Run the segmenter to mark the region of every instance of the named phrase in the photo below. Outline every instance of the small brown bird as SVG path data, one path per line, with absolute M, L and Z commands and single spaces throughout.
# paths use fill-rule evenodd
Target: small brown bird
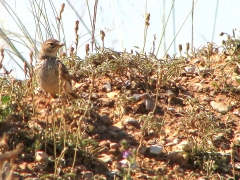
M 57 59 L 57 54 L 60 48 L 64 46 L 66 44 L 61 44 L 58 40 L 54 39 L 47 39 L 42 45 L 39 56 L 39 61 L 36 65 L 35 69 L 36 75 L 37 80 L 39 85 L 45 92 L 50 94 L 53 99 L 55 95 L 60 93 L 64 93 L 70 97 L 72 99 L 76 99 L 80 97 L 72 90 L 72 85 L 71 81 L 73 78 L 69 73 L 66 67 L 61 61 Z

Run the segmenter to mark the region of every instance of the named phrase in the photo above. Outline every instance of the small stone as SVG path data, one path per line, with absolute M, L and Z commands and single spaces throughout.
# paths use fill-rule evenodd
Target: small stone
M 163 147 L 158 145 L 151 145 L 150 148 L 150 153 L 158 155 L 162 152 Z
M 233 114 L 239 117 L 240 117 L 240 109 L 235 109 L 237 110 L 234 110 Z
M 187 153 L 183 151 L 173 151 L 168 154 L 166 156 L 171 163 L 175 163 L 181 166 L 186 166 L 188 163 L 189 157 L 188 153 Z
M 187 66 L 189 67 L 185 67 L 184 69 L 186 72 L 187 73 L 193 74 L 195 71 L 196 67 L 194 66 Z
M 36 151 L 35 156 L 35 161 L 38 162 L 43 162 L 47 163 L 48 159 L 48 156 L 45 152 L 41 151 Z
M 109 98 L 99 98 L 99 102 L 100 101 L 102 106 L 106 106 L 111 107 L 114 105 L 114 100 Z
M 109 152 L 109 148 L 108 147 L 104 147 L 97 152 L 100 154 L 108 154 Z
M 117 149 L 118 148 L 118 144 L 116 143 L 110 143 L 110 149 Z
M 113 131 L 109 131 L 108 134 L 109 136 L 113 138 L 117 138 L 118 137 L 118 133 Z
M 145 154 L 146 150 L 147 152 L 147 147 L 141 146 L 143 147 L 140 147 L 139 151 L 141 154 Z
M 99 97 L 100 96 L 96 93 L 92 93 L 91 100 L 94 101 L 98 99 Z
M 100 120 L 105 124 L 107 124 L 111 122 L 111 120 L 108 115 L 103 114 L 105 115 L 100 115 Z
M 111 169 L 121 169 L 121 164 L 117 161 L 115 161 L 113 162 L 111 167 L 113 168 Z
M 149 98 L 143 100 L 143 104 L 145 105 L 145 109 L 148 111 L 153 111 L 155 106 L 155 104 L 153 100 L 149 97 Z
M 140 95 L 142 94 L 133 94 L 133 96 L 132 96 L 136 101 L 140 100 Z
M 106 126 L 98 126 L 96 130 L 98 133 L 102 133 L 105 132 L 106 128 L 107 130 Z
M 104 85 L 103 84 L 103 89 L 107 91 L 108 92 L 110 92 L 112 89 L 111 84 L 112 83 L 108 82 Z
M 202 61 L 199 59 L 195 59 L 193 62 L 194 64 L 199 63 Z
M 93 172 L 89 171 L 84 171 L 86 172 L 82 172 L 82 177 L 83 179 L 92 178 L 93 176 Z
M 119 122 L 109 127 L 110 132 L 111 131 L 116 131 L 114 132 L 120 131 L 122 131 L 120 130 L 124 128 L 121 122 Z
M 42 126 L 34 121 L 29 121 L 28 124 L 29 128 L 32 129 L 39 131 L 42 131 L 43 130 Z
M 113 99 L 117 97 L 118 93 L 116 92 L 110 92 L 106 94 L 108 98 Z
M 228 107 L 220 103 L 213 101 L 211 101 L 210 104 L 212 108 L 220 113 L 225 114 L 228 112 Z
M 104 162 L 107 163 L 111 163 L 112 161 L 112 157 L 106 154 L 100 154 L 98 158 L 99 159 Z
M 118 136 L 120 139 L 127 138 L 129 136 L 125 131 L 120 131 L 118 132 Z
M 201 69 L 196 69 L 196 73 L 199 75 L 205 75 L 213 73 L 214 70 L 209 68 L 199 68 Z
M 125 81 L 124 85 L 127 87 L 130 87 L 131 86 L 131 82 L 132 81 L 129 80 Z
M 131 125 L 139 129 L 140 129 L 140 123 L 136 120 L 133 118 L 126 118 L 123 123 L 125 125 Z
M 193 87 L 193 91 L 198 92 L 203 92 L 203 85 L 200 83 L 195 83 Z

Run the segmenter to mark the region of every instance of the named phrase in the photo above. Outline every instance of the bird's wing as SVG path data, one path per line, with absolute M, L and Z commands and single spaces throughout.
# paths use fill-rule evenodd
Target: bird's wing
M 60 68 L 61 68 L 62 77 L 67 81 L 69 81 L 71 84 L 71 81 L 73 78 L 69 73 L 66 67 L 60 60 L 56 60 L 58 64 L 58 67 L 61 66 Z

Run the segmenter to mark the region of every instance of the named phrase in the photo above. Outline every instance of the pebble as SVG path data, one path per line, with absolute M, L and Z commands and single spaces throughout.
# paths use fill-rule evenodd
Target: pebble
M 82 172 L 82 177 L 83 179 L 92 178 L 93 176 L 93 172 L 89 171 L 84 171 L 86 172 Z
M 132 118 L 126 118 L 123 122 L 124 125 L 131 125 L 139 129 L 140 129 L 140 124 L 136 119 Z
M 117 143 L 110 143 L 110 149 L 117 149 L 119 146 Z
M 108 82 L 104 85 L 103 84 L 103 89 L 107 91 L 108 92 L 110 92 L 112 89 L 111 84 L 112 83 Z
M 105 115 L 100 115 L 100 120 L 105 124 L 107 124 L 111 122 L 111 120 L 109 116 L 104 114 Z
M 162 152 L 163 147 L 159 145 L 151 145 L 150 148 L 150 153 L 158 155 Z
M 109 127 L 109 130 L 112 131 L 116 132 L 120 131 L 122 131 L 120 130 L 124 128 L 121 122 L 117 122 L 117 123 Z
M 187 66 L 189 67 L 185 67 L 184 70 L 188 73 L 193 74 L 195 71 L 196 67 L 194 66 Z
M 113 138 L 117 138 L 118 137 L 118 133 L 113 131 L 109 131 L 108 134 L 109 136 Z
M 222 104 L 223 103 L 214 102 L 216 101 L 211 101 L 210 104 L 212 108 L 220 113 L 225 114 L 228 112 L 228 107 Z
M 98 158 L 100 160 L 104 162 L 105 163 L 111 163 L 112 161 L 112 157 L 110 155 L 104 154 L 100 154 Z
M 98 126 L 96 131 L 99 133 L 101 133 L 105 132 L 107 128 L 105 127 L 107 126 L 100 126 L 102 125 Z
M 116 92 L 110 92 L 106 94 L 108 98 L 113 99 L 117 97 L 118 93 Z

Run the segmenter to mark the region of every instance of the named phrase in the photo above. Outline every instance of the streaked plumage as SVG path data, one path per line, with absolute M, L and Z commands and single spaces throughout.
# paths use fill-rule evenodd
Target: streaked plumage
M 73 78 L 69 73 L 66 67 L 61 61 L 57 59 L 57 53 L 62 46 L 64 46 L 64 44 L 59 44 L 61 43 L 57 40 L 53 39 L 49 39 L 43 43 L 40 52 L 39 56 L 39 60 L 35 67 L 36 77 L 39 85 L 41 89 L 42 89 L 47 93 L 49 93 L 53 98 L 55 94 L 64 93 L 73 99 L 76 99 L 80 97 L 72 90 L 72 85 L 71 81 Z M 60 69 L 60 73 L 61 83 L 59 87 L 59 71 Z

